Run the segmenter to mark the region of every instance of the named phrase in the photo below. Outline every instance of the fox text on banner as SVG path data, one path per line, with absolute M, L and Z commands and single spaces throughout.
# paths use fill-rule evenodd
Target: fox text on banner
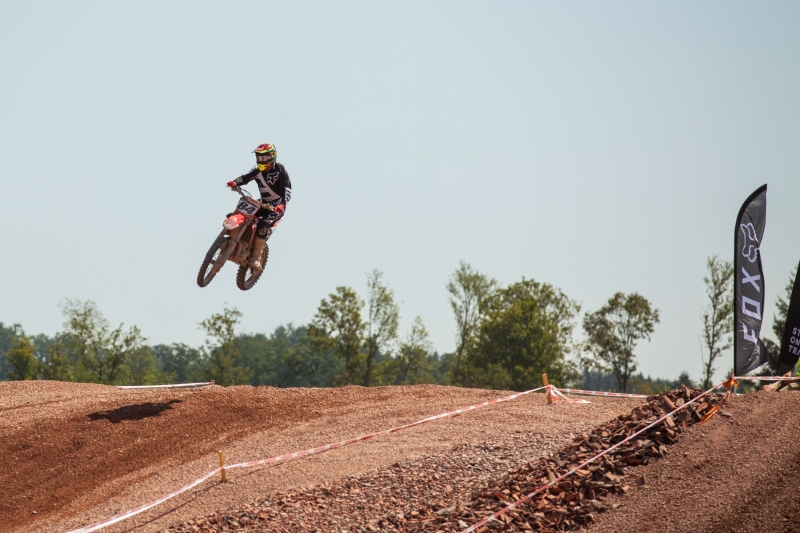
M 765 184 L 752 193 L 741 207 L 736 223 L 734 267 L 734 371 L 737 376 L 746 374 L 764 364 L 768 358 L 767 350 L 760 338 L 760 334 L 764 311 L 764 280 L 760 248 L 766 221 L 766 197 L 767 185 Z

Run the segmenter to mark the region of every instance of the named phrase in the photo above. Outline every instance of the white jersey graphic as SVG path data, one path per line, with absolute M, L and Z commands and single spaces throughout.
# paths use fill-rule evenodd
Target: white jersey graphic
M 271 204 L 280 202 L 281 198 L 269 185 L 274 185 L 277 180 L 278 174 L 277 172 L 268 175 L 268 179 L 265 180 L 263 173 L 259 172 L 256 177 L 256 179 L 259 183 L 259 190 L 261 193 L 262 199 Z

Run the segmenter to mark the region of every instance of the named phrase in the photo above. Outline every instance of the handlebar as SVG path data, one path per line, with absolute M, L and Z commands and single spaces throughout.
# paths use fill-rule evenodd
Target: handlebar
M 243 189 L 239 186 L 231 188 L 232 191 L 237 192 L 243 197 L 252 199 L 252 194 L 248 191 L 245 189 Z
M 271 204 L 266 204 L 258 200 L 253 199 L 252 194 L 248 191 L 240 186 L 238 186 L 231 189 L 232 191 L 237 192 L 249 203 L 253 205 L 257 205 L 258 207 L 263 208 L 269 211 L 274 211 L 275 208 Z

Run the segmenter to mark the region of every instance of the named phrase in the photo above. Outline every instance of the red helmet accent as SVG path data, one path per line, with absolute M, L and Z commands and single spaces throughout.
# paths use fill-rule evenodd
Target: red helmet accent
M 260 145 L 253 151 L 256 155 L 257 165 L 260 171 L 268 170 L 272 168 L 277 157 L 277 150 L 273 144 L 266 143 Z
M 264 153 L 275 152 L 276 150 L 274 146 L 274 145 L 268 143 L 264 143 L 255 148 L 254 153 Z

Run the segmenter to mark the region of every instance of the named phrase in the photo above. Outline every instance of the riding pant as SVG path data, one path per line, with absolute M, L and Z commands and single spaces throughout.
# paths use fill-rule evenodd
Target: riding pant
M 256 216 L 261 218 L 257 224 L 256 235 L 260 238 L 266 238 L 270 233 L 270 228 L 274 227 L 283 217 L 284 213 L 279 213 L 262 208 L 257 211 Z

